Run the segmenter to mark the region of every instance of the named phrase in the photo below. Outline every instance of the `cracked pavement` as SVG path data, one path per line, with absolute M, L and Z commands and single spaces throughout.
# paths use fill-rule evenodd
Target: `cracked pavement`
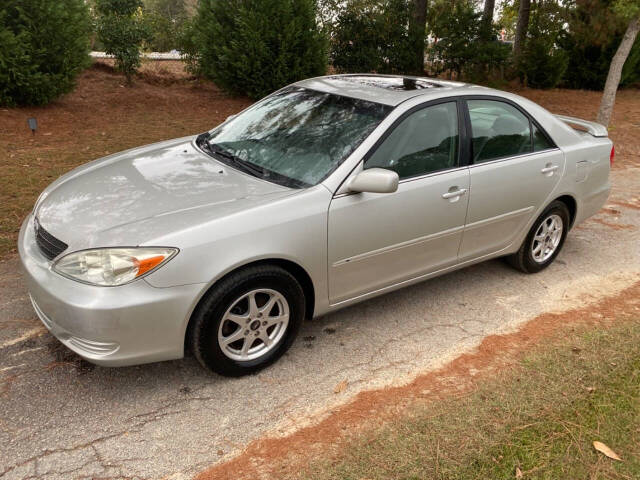
M 237 379 L 223 378 L 202 370 L 193 358 L 134 367 L 111 369 L 89 365 L 57 342 L 37 320 L 23 287 L 16 257 L 0 262 L 0 479 L 140 478 L 184 480 L 212 464 L 232 457 L 251 441 L 263 435 L 281 435 L 321 418 L 322 414 L 364 390 L 405 383 L 421 373 L 438 366 L 479 344 L 484 336 L 511 331 L 543 312 L 564 310 L 611 295 L 640 279 L 640 168 L 612 172 L 614 189 L 605 210 L 572 231 L 558 260 L 544 272 L 531 276 L 520 274 L 500 261 L 487 262 L 416 285 L 305 323 L 291 351 L 270 368 L 254 376 Z M 336 395 L 335 386 L 346 379 L 348 387 Z

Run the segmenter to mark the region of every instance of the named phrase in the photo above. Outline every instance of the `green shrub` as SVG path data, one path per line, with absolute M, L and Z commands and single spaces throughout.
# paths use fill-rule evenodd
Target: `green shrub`
M 321 75 L 326 71 L 326 42 L 317 25 L 315 0 L 201 0 L 193 26 L 188 28 L 184 38 L 186 59 L 191 69 L 214 81 L 221 88 L 235 94 L 242 94 L 257 99 L 285 85 L 307 77 Z
M 104 45 L 106 54 L 114 55 L 116 68 L 125 74 L 128 84 L 131 83 L 133 75 L 140 66 L 140 54 L 143 42 L 150 37 L 149 25 L 145 21 L 142 14 L 142 0 L 95 0 L 97 16 L 97 31 L 100 42 Z
M 560 82 L 567 68 L 569 59 L 566 52 L 559 47 L 559 42 L 565 27 L 566 15 L 564 8 L 553 2 L 532 4 L 530 20 L 526 39 L 522 54 L 516 67 L 523 83 L 535 88 L 553 88 Z
M 331 50 L 332 65 L 340 72 L 351 72 L 404 73 L 413 70 L 413 47 L 409 34 L 410 0 L 380 0 L 372 2 L 363 2 L 359 0 L 351 0 L 338 15 L 334 23 Z
M 0 10 L 0 105 L 43 105 L 68 92 L 74 87 L 76 77 L 80 71 L 89 65 L 89 35 L 91 27 L 88 10 L 83 0 L 68 0 L 64 3 L 57 0 L 3 0 Z

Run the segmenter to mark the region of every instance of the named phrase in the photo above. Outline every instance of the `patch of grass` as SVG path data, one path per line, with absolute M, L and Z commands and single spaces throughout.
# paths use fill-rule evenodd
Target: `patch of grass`
M 310 467 L 307 478 L 355 480 L 370 479 L 597 479 L 640 479 L 640 323 L 636 320 L 605 329 L 572 331 L 528 354 L 515 369 L 509 369 L 491 380 L 484 380 L 475 391 L 462 397 L 415 406 L 406 414 L 376 431 L 357 437 L 348 447 L 341 458 L 332 462 L 319 460 Z M 614 461 L 595 451 L 591 443 L 596 440 L 603 442 L 623 458 L 622 462 Z

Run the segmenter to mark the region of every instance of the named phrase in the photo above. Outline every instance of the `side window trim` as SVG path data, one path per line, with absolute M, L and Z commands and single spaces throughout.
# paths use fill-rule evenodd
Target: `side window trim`
M 534 154 L 559 148 L 546 131 L 528 112 L 515 102 L 507 98 L 493 95 L 465 95 L 458 98 L 461 102 L 465 113 L 466 133 L 468 148 L 468 166 L 477 165 L 489 163 Z M 529 123 L 531 150 L 528 152 L 515 155 L 509 155 L 492 159 L 487 162 L 473 163 L 473 156 L 472 140 L 473 136 L 468 104 L 468 100 L 483 100 L 503 102 L 515 108 L 527 118 Z M 551 147 L 534 152 L 533 127 L 535 127 L 544 135 Z
M 458 128 L 458 143 L 456 163 L 453 167 L 410 177 L 401 178 L 400 183 L 459 169 L 466 166 L 468 161 L 468 152 L 466 135 L 467 127 L 463 114 L 464 110 L 462 97 L 458 96 L 447 97 L 431 100 L 412 107 L 397 118 L 393 123 L 366 153 L 361 160 L 363 167 L 370 158 L 401 123 L 409 116 L 421 110 L 437 105 L 447 103 L 456 103 L 456 109 Z

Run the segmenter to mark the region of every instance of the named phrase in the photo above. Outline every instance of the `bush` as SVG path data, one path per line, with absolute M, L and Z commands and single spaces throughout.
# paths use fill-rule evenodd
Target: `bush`
M 428 50 L 429 65 L 434 74 L 439 74 L 447 71 L 456 73 L 458 79 L 465 77 L 473 81 L 486 81 L 497 70 L 505 64 L 510 54 L 511 46 L 497 41 L 497 32 L 493 25 L 490 32 L 484 31 L 484 27 L 481 21 L 482 12 L 476 12 L 474 4 L 467 0 L 453 2 L 440 2 L 433 6 L 429 14 L 431 28 L 436 41 Z
M 359 72 L 394 73 L 409 72 L 413 70 L 413 46 L 409 34 L 410 1 L 406 0 L 381 0 L 366 3 L 356 0 L 352 0 L 338 15 L 333 28 L 333 36 L 331 48 L 332 65 L 340 72 Z
M 128 84 L 132 82 L 132 77 L 140 65 L 140 52 L 144 41 L 150 38 L 149 24 L 144 21 L 142 14 L 142 5 L 141 0 L 96 0 L 97 24 L 97 31 L 100 42 L 104 45 L 105 53 L 115 56 L 115 67 L 125 74 Z
M 26 2 L 18 0 L 3 0 L 0 10 L 0 105 L 43 105 L 68 92 L 74 87 L 76 77 L 80 71 L 89 65 L 89 35 L 91 28 L 88 10 L 83 0 L 70 0 L 63 2 L 56 0 L 30 0 Z
M 235 94 L 242 94 L 257 99 L 285 85 L 307 77 L 321 75 L 326 71 L 326 40 L 317 27 L 315 0 L 201 0 L 194 24 L 185 35 L 187 46 L 185 53 L 191 69 L 214 81 L 221 88 Z
M 560 82 L 568 66 L 568 57 L 565 51 L 560 48 L 558 43 L 562 34 L 566 20 L 566 13 L 563 8 L 552 2 L 532 4 L 530 20 L 527 36 L 523 50 L 516 67 L 522 81 L 529 86 L 536 88 L 553 88 Z

